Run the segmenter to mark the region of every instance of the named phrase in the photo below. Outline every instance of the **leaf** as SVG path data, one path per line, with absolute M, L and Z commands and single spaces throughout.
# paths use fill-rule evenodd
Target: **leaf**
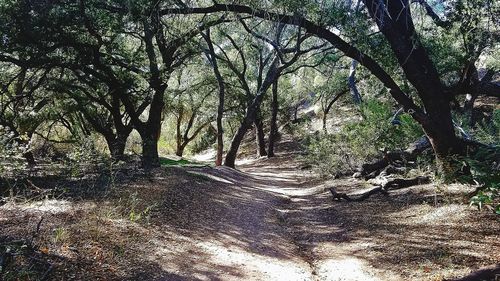
M 40 252 L 44 254 L 48 254 L 49 253 L 49 249 L 46 247 L 41 247 L 40 250 Z

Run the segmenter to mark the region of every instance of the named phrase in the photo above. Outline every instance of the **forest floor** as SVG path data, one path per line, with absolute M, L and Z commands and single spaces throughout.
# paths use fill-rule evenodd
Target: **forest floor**
M 66 196 L 27 203 L 7 203 L 0 207 L 0 252 L 8 250 L 15 254 L 3 273 L 4 280 L 34 280 L 38 278 L 48 280 L 445 280 L 465 275 L 482 267 L 500 263 L 500 223 L 498 217 L 485 210 L 481 212 L 468 206 L 464 198 L 467 188 L 460 185 L 435 186 L 428 184 L 390 192 L 389 196 L 375 195 L 362 202 L 333 201 L 326 188 L 334 185 L 341 192 L 357 192 L 367 188 L 366 183 L 353 179 L 321 180 L 309 170 L 304 170 L 292 143 L 285 152 L 272 159 L 253 159 L 239 162 L 238 171 L 222 167 L 174 167 L 160 168 L 144 176 L 116 183 L 103 193 L 92 196 Z M 288 143 L 282 143 L 280 149 L 285 149 Z

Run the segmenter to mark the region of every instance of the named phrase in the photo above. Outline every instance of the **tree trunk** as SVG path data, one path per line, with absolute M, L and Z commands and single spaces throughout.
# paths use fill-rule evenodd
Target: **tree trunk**
M 112 158 L 119 160 L 124 158 L 124 155 L 126 143 L 126 136 L 125 138 L 121 137 L 116 137 L 111 145 L 108 141 L 108 145 L 110 152 Z
M 176 156 L 182 157 L 183 155 L 183 151 L 184 153 L 185 146 L 184 144 L 180 144 L 180 146 L 178 143 L 176 150 Z
M 223 151 L 223 145 L 224 147 L 223 140 L 223 131 L 222 120 L 224 104 L 224 97 L 220 95 L 219 96 L 219 104 L 216 123 L 217 123 L 217 144 L 216 159 L 215 163 L 217 167 L 218 166 L 222 165 Z
M 23 157 L 24 157 L 29 167 L 32 167 L 36 165 L 36 163 L 33 153 L 30 151 L 23 153 Z
M 214 49 L 212 41 L 210 35 L 210 28 L 207 27 L 206 34 L 201 33 L 207 43 L 210 52 L 206 54 L 208 58 L 212 65 L 213 71 L 218 83 L 219 91 L 218 95 L 219 99 L 218 106 L 216 121 L 217 131 L 217 147 L 215 165 L 218 166 L 222 165 L 223 151 L 223 126 L 222 121 L 224 108 L 225 88 L 224 82 L 221 74 L 218 67 L 217 60 Z
M 256 97 L 252 103 L 247 109 L 245 116 L 242 121 L 236 133 L 231 142 L 231 144 L 225 158 L 224 165 L 229 167 L 234 168 L 238 150 L 241 143 L 246 133 L 255 119 L 258 109 L 263 98 L 263 94 L 261 94 Z
M 356 77 L 355 79 L 356 72 L 356 68 L 358 64 L 357 60 L 352 60 L 349 77 L 348 78 L 348 86 L 349 86 L 352 97 L 355 104 L 359 104 L 362 102 L 362 98 L 360 94 L 356 85 Z
M 231 142 L 231 144 L 225 158 L 224 165 L 233 168 L 235 168 L 235 162 L 237 155 L 238 150 L 241 143 L 247 130 L 248 130 L 251 124 L 251 121 L 247 114 L 244 119 L 237 131 Z
M 269 135 L 268 154 L 269 159 L 270 158 L 275 156 L 274 149 L 276 139 L 278 135 L 277 117 L 279 108 L 278 99 L 278 79 L 273 83 L 272 88 L 272 92 L 271 113 L 270 131 Z
M 407 78 L 415 88 L 424 106 L 426 113 L 426 118 L 418 119 L 430 141 L 435 152 L 438 171 L 446 177 L 451 176 L 454 164 L 452 155 L 463 152 L 463 142 L 456 136 L 453 125 L 450 106 L 436 68 L 424 48 L 419 41 L 412 20 L 409 0 L 384 2 L 375 0 L 364 0 L 371 17 L 375 20 L 380 30 L 388 41 L 395 55 Z
M 147 134 L 141 134 L 142 142 L 142 166 L 147 169 L 157 167 L 161 166 L 160 165 L 158 150 L 158 135 L 160 134 L 154 133 Z
M 108 133 L 104 134 L 103 135 L 106 141 L 108 148 L 110 154 L 112 158 L 116 160 L 120 160 L 124 158 L 124 155 L 127 139 L 132 129 L 128 129 L 124 127 L 122 128 L 127 131 L 121 133 L 115 134 L 110 131 Z
M 327 117 L 334 103 L 342 96 L 348 92 L 349 92 L 349 88 L 345 90 L 340 92 L 332 99 L 324 110 L 323 115 L 323 121 L 322 119 L 323 125 L 323 129 L 326 134 L 327 132 Z
M 225 158 L 224 165 L 233 168 L 235 167 L 235 161 L 237 156 L 237 152 L 246 132 L 250 127 L 255 120 L 257 116 L 258 111 L 260 110 L 260 106 L 265 95 L 270 86 L 274 83 L 280 72 L 277 67 L 278 61 L 276 58 L 271 65 L 271 67 L 268 71 L 266 78 L 251 104 L 247 106 L 247 109 L 245 115 L 241 124 L 232 140 L 230 147 L 227 153 Z
M 466 146 L 465 142 L 454 134 L 446 134 L 441 133 L 434 135 L 433 132 L 429 132 L 423 128 L 427 135 L 435 153 L 436 160 L 437 172 L 444 177 L 445 180 L 453 180 L 460 168 L 461 164 L 457 160 L 455 156 L 465 154 Z
M 265 156 L 267 155 L 266 148 L 265 139 L 265 135 L 263 127 L 263 123 L 260 117 L 256 117 L 258 118 L 255 118 L 254 123 L 256 131 L 256 142 L 258 147 L 257 150 L 257 155 L 260 157 Z

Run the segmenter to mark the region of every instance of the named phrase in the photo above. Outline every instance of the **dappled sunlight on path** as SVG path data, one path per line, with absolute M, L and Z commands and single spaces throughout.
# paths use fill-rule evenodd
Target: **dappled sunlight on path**
M 366 184 L 354 179 L 320 180 L 310 171 L 302 169 L 303 165 L 294 154 L 283 154 L 276 158 L 248 160 L 236 163 L 238 170 L 222 167 L 174 167 L 157 169 L 147 176 L 116 187 L 103 199 L 75 200 L 71 197 L 38 202 L 34 204 L 7 204 L 0 207 L 0 229 L 13 237 L 26 234 L 26 229 L 33 229 L 43 215 L 45 219 L 39 235 L 47 239 L 36 243 L 50 250 L 48 256 L 59 266 L 53 275 L 66 277 L 68 270 L 73 276 L 64 280 L 313 280 L 375 281 L 382 280 L 441 280 L 467 274 L 479 267 L 500 261 L 499 225 L 485 213 L 472 212 L 468 206 L 460 203 L 452 194 L 437 194 L 434 186 L 426 185 L 392 192 L 389 196 L 375 195 L 362 202 L 332 201 L 327 188 L 334 185 L 340 192 L 353 192 L 367 188 Z M 54 242 L 54 234 L 57 229 L 65 231 L 66 238 L 60 242 Z M 135 211 L 148 219 L 137 219 Z

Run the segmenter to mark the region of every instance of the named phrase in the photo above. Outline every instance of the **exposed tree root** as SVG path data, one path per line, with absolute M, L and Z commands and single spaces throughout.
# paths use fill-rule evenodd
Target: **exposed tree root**
M 387 195 L 389 190 L 401 189 L 421 184 L 425 184 L 430 182 L 430 177 L 425 177 L 420 176 L 415 178 L 407 179 L 396 179 L 390 180 L 364 193 L 360 194 L 353 195 L 349 195 L 345 193 L 340 193 L 336 191 L 334 187 L 330 187 L 329 189 L 333 196 L 333 200 L 359 201 L 362 201 L 368 198 L 372 195 L 380 192 L 385 195 Z

